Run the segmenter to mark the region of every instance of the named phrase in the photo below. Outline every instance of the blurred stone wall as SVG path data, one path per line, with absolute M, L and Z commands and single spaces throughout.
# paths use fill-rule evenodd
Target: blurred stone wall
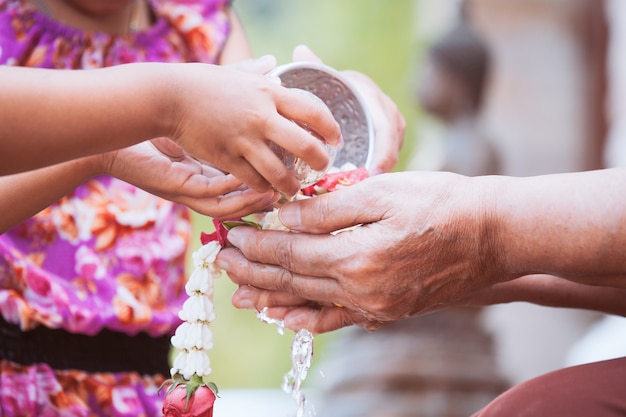
M 486 127 L 500 155 L 503 175 L 525 176 L 602 168 L 602 151 L 607 133 L 606 102 L 606 67 L 607 31 L 603 0 L 468 0 L 468 9 L 472 20 L 483 34 L 492 51 L 494 64 L 484 116 Z M 569 350 L 599 316 L 595 313 L 575 310 L 549 308 L 520 303 L 487 308 L 485 315 L 485 323 L 494 333 L 500 366 L 512 382 L 518 382 L 563 366 Z
M 606 31 L 601 0 L 470 0 L 468 4 L 471 17 L 489 44 L 494 57 L 494 69 L 485 117 L 490 130 L 504 160 L 503 174 L 521 176 L 582 170 L 600 167 L 600 149 L 606 133 L 603 86 L 605 69 Z

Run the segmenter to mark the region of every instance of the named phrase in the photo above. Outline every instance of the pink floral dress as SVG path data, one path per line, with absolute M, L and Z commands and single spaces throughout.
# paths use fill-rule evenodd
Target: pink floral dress
M 141 332 L 157 338 L 170 335 L 180 322 L 177 314 L 184 300 L 184 263 L 191 232 L 189 216 L 186 208 L 155 197 L 117 179 L 102 176 L 92 179 L 38 214 L 0 236 L 0 315 L 6 322 L 18 325 L 25 331 L 41 326 L 94 336 L 103 329 L 134 335 Z M 216 63 L 230 31 L 228 16 L 229 0 L 150 0 L 155 19 L 150 29 L 123 36 L 85 32 L 62 25 L 39 11 L 27 0 L 0 0 L 0 64 L 53 68 L 93 68 L 143 61 L 179 62 L 194 61 Z M 21 365 L 2 358 L 0 362 L 0 416 L 139 416 L 160 415 L 161 397 L 156 393 L 164 377 L 127 372 L 90 373 L 78 370 L 56 370 L 45 364 Z

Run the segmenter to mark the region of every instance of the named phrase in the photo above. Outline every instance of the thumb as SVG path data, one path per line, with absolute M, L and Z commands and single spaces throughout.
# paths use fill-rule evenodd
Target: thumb
M 366 202 L 366 193 L 359 191 L 366 180 L 360 183 L 312 198 L 287 203 L 280 208 L 278 214 L 281 223 L 291 230 L 310 233 L 325 234 L 362 224 L 371 223 L 379 220 L 383 217 L 376 205 Z
M 305 45 L 298 45 L 294 50 L 292 54 L 292 60 L 295 62 L 309 62 L 322 63 L 322 60 L 316 55 Z
M 263 75 L 266 74 L 276 67 L 276 58 L 272 55 L 265 55 L 259 58 L 241 61 L 234 64 L 229 64 L 228 67 L 242 71 L 246 72 L 259 74 Z

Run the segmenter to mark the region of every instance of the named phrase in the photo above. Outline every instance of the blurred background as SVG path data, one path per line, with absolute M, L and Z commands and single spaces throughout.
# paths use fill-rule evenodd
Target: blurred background
M 306 43 L 325 63 L 339 70 L 353 69 L 367 74 L 395 101 L 407 122 L 405 141 L 396 170 L 446 170 L 468 175 L 499 174 L 521 176 L 576 171 L 623 165 L 626 160 L 626 106 L 622 97 L 626 97 L 626 3 L 622 0 L 272 0 L 237 0 L 233 1 L 256 55 L 275 54 L 279 64 L 290 62 L 293 47 Z M 453 417 L 470 415 L 512 384 L 567 365 L 626 355 L 625 319 L 569 309 L 553 309 L 517 303 L 478 309 L 457 309 L 399 322 L 371 334 L 355 327 L 316 337 L 314 363 L 306 386 L 315 396 L 318 416 Z M 289 349 L 293 334 L 278 335 L 274 327 L 259 322 L 252 312 L 234 310 L 229 300 L 235 286 L 225 277 L 216 284 L 215 346 L 211 353 L 215 380 L 226 390 L 277 390 L 290 366 Z M 195 217 L 196 232 L 211 229 L 210 219 Z M 285 393 L 271 400 L 289 399 Z

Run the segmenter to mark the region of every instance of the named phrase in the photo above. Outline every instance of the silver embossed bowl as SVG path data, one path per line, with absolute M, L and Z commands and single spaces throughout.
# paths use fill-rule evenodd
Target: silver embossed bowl
M 319 97 L 328 107 L 340 126 L 344 142 L 339 146 L 333 166 L 339 168 L 347 163 L 351 163 L 358 167 L 370 167 L 373 152 L 374 142 L 373 125 L 359 94 L 343 76 L 336 70 L 326 65 L 312 62 L 295 62 L 275 67 L 276 68 L 268 74 L 279 77 L 283 86 L 305 90 Z

